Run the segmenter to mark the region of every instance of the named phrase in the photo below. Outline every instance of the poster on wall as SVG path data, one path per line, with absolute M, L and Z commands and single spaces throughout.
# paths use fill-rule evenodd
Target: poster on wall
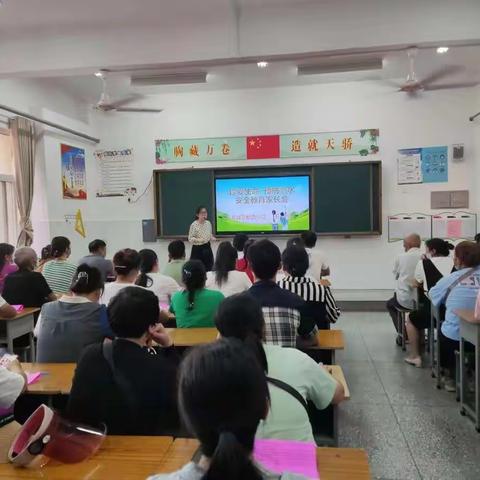
M 448 146 L 439 146 L 437 147 L 414 148 L 398 150 L 397 167 L 397 182 L 399 185 L 404 184 L 432 183 L 448 182 Z
M 351 155 L 366 156 L 379 153 L 379 129 L 364 129 L 355 131 L 308 133 L 303 133 L 276 135 L 257 135 L 241 137 L 202 138 L 165 140 L 155 140 L 155 156 L 157 164 L 189 162 L 249 160 L 264 159 L 283 159 L 311 157 L 321 157 Z
M 98 197 L 119 197 L 126 196 L 130 197 L 135 195 L 137 190 L 134 184 L 133 175 L 133 149 L 129 148 L 115 150 L 101 150 L 94 153 L 97 163 L 97 167 L 99 183 L 96 195 Z
M 62 185 L 63 197 L 65 199 L 78 199 L 83 200 L 87 199 L 86 177 L 85 158 L 85 150 L 80 148 L 75 147 L 64 144 L 61 144 Z

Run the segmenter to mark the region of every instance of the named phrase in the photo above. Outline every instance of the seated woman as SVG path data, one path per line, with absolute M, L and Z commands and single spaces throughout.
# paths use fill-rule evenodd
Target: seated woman
M 179 382 L 179 406 L 183 420 L 190 430 L 199 439 L 202 455 L 198 462 L 190 462 L 177 472 L 152 476 L 148 480 L 181 480 L 222 479 L 222 480 L 303 479 L 304 477 L 287 474 L 275 474 L 266 470 L 252 458 L 256 430 L 260 421 L 265 418 L 269 405 L 269 395 L 264 372 L 254 356 L 233 339 L 222 339 L 216 342 L 192 349 L 183 362 Z
M 424 330 L 429 328 L 431 319 L 430 302 L 426 296 L 431 288 L 435 286 L 440 279 L 448 275 L 454 271 L 453 258 L 449 256 L 450 252 L 455 247 L 450 243 L 438 238 L 433 238 L 425 242 L 426 250 L 426 256 L 417 265 L 415 272 L 416 285 L 420 288 L 418 301 L 419 307 L 417 310 L 407 314 L 406 329 L 409 341 L 409 355 L 404 361 L 419 368 L 422 366 L 421 349 L 421 336 Z
M 6 279 L 9 275 L 17 270 L 17 267 L 12 261 L 15 248 L 14 246 L 7 243 L 0 243 L 0 294 L 2 294 L 4 288 L 4 284 Z
M 135 283 L 137 285 L 146 288 L 156 294 L 160 303 L 170 304 L 171 298 L 174 293 L 181 290 L 180 287 L 174 279 L 168 276 L 159 273 L 158 255 L 152 249 L 144 249 L 139 252 L 139 255 L 141 260 L 140 267 L 140 273 Z
M 221 242 L 217 250 L 216 257 L 212 272 L 207 273 L 206 287 L 215 290 L 220 291 L 226 297 L 248 290 L 251 287 L 252 283 L 245 272 L 236 271 L 237 251 L 229 241 Z
M 18 270 L 10 275 L 6 278 L 3 296 L 11 305 L 22 305 L 26 307 L 41 307 L 44 303 L 57 300 L 57 298 L 50 288 L 44 277 L 40 272 L 36 272 L 35 269 L 37 262 L 37 256 L 35 251 L 29 247 L 24 247 L 16 250 L 14 257 L 15 264 L 18 266 Z
M 455 350 L 459 350 L 459 317 L 455 314 L 455 310 L 462 309 L 474 309 L 477 295 L 480 289 L 480 245 L 469 241 L 462 241 L 455 247 L 454 264 L 457 270 L 439 281 L 429 292 L 430 299 L 433 305 L 438 306 L 444 305 L 446 309 L 445 319 L 439 332 L 440 350 L 440 364 L 446 371 L 447 379 L 444 386 L 446 391 L 455 391 Z
M 116 435 L 158 435 L 171 433 L 177 426 L 177 420 L 175 394 L 177 359 L 171 339 L 159 321 L 160 310 L 157 297 L 151 292 L 145 289 L 136 287 L 125 287 L 113 298 L 108 307 L 108 315 L 111 327 L 117 338 L 112 342 L 108 341 L 86 347 L 77 365 L 67 408 L 67 416 L 73 420 L 92 425 L 105 423 L 109 434 Z M 158 346 L 152 347 L 154 341 Z
M 185 286 L 185 290 L 174 294 L 170 306 L 170 312 L 174 314 L 176 318 L 177 328 L 213 327 L 215 314 L 224 297 L 223 293 L 205 288 L 206 274 L 204 264 L 198 260 L 189 260 L 183 267 L 183 282 Z
M 255 352 L 269 378 L 273 379 L 269 386 L 271 401 L 270 411 L 265 421 L 260 423 L 257 433 L 258 437 L 296 440 L 301 441 L 314 441 L 312 430 L 306 410 L 295 397 L 274 382 L 279 380 L 293 387 L 306 401 L 311 400 L 319 410 L 331 404 L 339 404 L 344 398 L 344 388 L 329 373 L 306 354 L 296 349 L 264 344 L 264 336 L 265 324 L 261 307 L 251 295 L 245 293 L 230 297 L 221 304 L 218 310 L 215 323 L 222 337 L 236 337 Z
M 50 243 L 49 245 L 47 245 L 41 249 L 41 254 L 36 271 L 40 272 L 40 274 L 43 270 L 44 265 L 53 259 L 52 254 L 52 247 Z
M 8 451 L 12 442 L 20 427 L 20 425 L 14 421 L 13 408 L 14 404 L 17 399 L 23 392 L 26 388 L 27 384 L 27 380 L 26 375 L 17 359 L 14 359 L 7 363 L 6 366 L 0 366 L 0 464 L 4 463 L 8 463 Z
M 78 268 L 71 287 L 71 295 L 64 295 L 57 301 L 48 303 L 43 306 L 34 332 L 37 339 L 37 362 L 63 363 L 76 362 L 84 348 L 89 345 L 100 342 L 107 336 L 113 336 L 108 324 L 106 307 L 98 303 L 103 287 L 103 276 L 97 268 L 82 264 Z
M 309 267 L 309 258 L 305 248 L 296 244 L 294 244 L 286 248 L 282 255 L 282 262 L 284 271 L 286 276 L 277 282 L 280 287 L 291 292 L 296 294 L 305 300 L 307 306 L 308 316 L 315 319 L 315 323 L 319 329 L 330 329 L 330 323 L 335 323 L 340 315 L 340 310 L 337 306 L 333 296 L 331 292 L 330 287 L 318 284 L 316 280 L 311 277 L 306 275 Z
M 253 239 L 249 239 L 244 243 L 243 254 L 243 258 L 239 258 L 236 262 L 236 270 L 242 272 L 246 273 L 252 284 L 255 280 L 255 278 L 252 270 L 248 260 L 248 251 L 250 247 L 255 241 Z
M 100 303 L 108 306 L 109 303 L 114 296 L 123 289 L 130 286 L 134 286 L 138 276 L 141 260 L 140 256 L 136 250 L 127 248 L 116 252 L 113 258 L 113 264 L 116 275 L 116 281 L 105 284 L 103 292 L 100 298 Z
M 49 286 L 54 293 L 59 294 L 68 293 L 77 268 L 77 266 L 67 261 L 71 253 L 70 244 L 70 240 L 64 236 L 53 237 L 51 244 L 52 248 L 52 255 L 53 259 L 44 264 L 42 272 Z

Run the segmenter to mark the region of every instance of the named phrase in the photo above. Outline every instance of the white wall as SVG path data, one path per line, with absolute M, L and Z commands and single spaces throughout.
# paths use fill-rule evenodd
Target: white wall
M 23 112 L 31 114 L 60 124 L 72 128 L 76 128 L 87 133 L 92 133 L 88 121 L 88 114 L 87 107 L 78 100 L 62 91 L 55 83 L 50 81 L 17 79 L 15 80 L 0 80 L 0 103 Z M 81 141 L 67 134 L 63 135 L 57 130 L 36 124 L 37 141 L 36 146 L 36 161 L 33 204 L 31 214 L 34 232 L 34 240 L 33 247 L 38 251 L 51 240 L 50 221 L 53 207 L 58 204 L 60 197 L 56 194 L 61 185 L 60 177 L 53 177 L 52 172 L 53 166 L 58 163 L 60 142 L 84 146 L 85 142 Z M 0 110 L 0 126 L 6 126 L 11 113 Z M 47 104 L 50 110 L 44 108 Z M 87 142 L 85 146 L 92 146 Z
M 135 177 L 140 193 L 148 185 L 153 170 L 157 168 L 154 157 L 154 140 L 158 138 L 179 138 L 344 130 L 380 127 L 380 154 L 374 158 L 381 159 L 383 166 L 383 229 L 385 233 L 380 237 L 358 238 L 329 238 L 320 240 L 321 248 L 327 250 L 334 274 L 335 286 L 342 289 L 387 289 L 392 287 L 391 268 L 392 258 L 402 248 L 399 243 L 387 244 L 386 214 L 418 211 L 430 213 L 430 190 L 445 189 L 474 189 L 475 177 L 470 173 L 474 170 L 473 125 L 467 120 L 477 97 L 474 89 L 423 93 L 414 100 L 377 83 L 353 83 L 168 95 L 151 98 L 149 102 L 166 109 L 161 115 L 98 114 L 96 130 L 102 141 L 101 148 L 133 147 L 135 158 Z M 60 168 L 57 145 L 48 148 L 47 163 L 51 201 L 51 234 L 66 234 L 73 238 L 75 258 L 84 253 L 89 238 L 98 237 L 107 239 L 111 251 L 127 246 L 141 248 L 141 219 L 153 217 L 153 188 L 136 204 L 129 204 L 126 199 L 95 199 L 96 170 L 93 157 L 89 155 L 87 165 L 88 201 L 62 201 L 60 193 Z M 396 149 L 421 146 L 450 145 L 454 143 L 465 143 L 466 158 L 462 164 L 449 163 L 449 183 L 399 186 L 396 182 Z M 86 222 L 88 239 L 82 240 L 63 219 L 63 214 L 74 212 L 77 206 L 81 206 Z M 166 242 L 161 241 L 155 248 L 165 258 Z M 248 161 L 249 166 L 264 164 L 271 165 L 273 161 Z M 337 157 L 333 161 L 343 162 L 359 158 Z M 228 166 L 247 165 L 244 161 L 224 163 Z M 475 210 L 480 204 L 472 194 Z M 279 245 L 284 246 L 284 240 L 278 239 Z M 318 159 L 320 163 L 331 159 Z
M 92 121 L 88 120 L 86 107 L 56 88 L 39 83 L 0 81 L 0 101 L 101 138 L 100 148 L 133 147 L 135 158 L 135 180 L 140 193 L 146 188 L 155 169 L 154 140 L 158 138 L 177 138 L 347 130 L 363 128 L 380 128 L 380 155 L 373 157 L 383 161 L 383 228 L 385 233 L 380 237 L 356 238 L 328 238 L 320 240 L 321 248 L 327 250 L 334 275 L 335 287 L 342 289 L 389 289 L 392 285 L 390 270 L 392 258 L 401 248 L 400 244 L 387 244 L 385 219 L 387 214 L 412 211 L 429 213 L 430 191 L 434 189 L 470 189 L 472 193 L 472 209 L 479 211 L 480 196 L 474 188 L 480 162 L 475 162 L 475 154 L 480 154 L 480 134 L 478 123 L 469 123 L 468 118 L 480 105 L 480 89 L 442 91 L 425 93 L 413 99 L 379 84 L 362 82 L 341 84 L 164 95 L 150 98 L 144 103 L 163 107 L 165 111 L 161 115 L 96 114 Z M 40 249 L 52 235 L 64 234 L 72 239 L 74 260 L 84 254 L 89 240 L 95 237 L 106 238 L 111 252 L 126 246 L 142 248 L 141 222 L 142 218 L 153 218 L 153 191 L 151 186 L 144 197 L 134 204 L 129 204 L 125 198 L 95 198 L 97 175 L 93 155 L 94 145 L 49 129 L 42 132 L 39 138 L 34 207 L 35 247 Z M 401 148 L 434 145 L 450 145 L 454 143 L 465 143 L 466 160 L 459 164 L 449 163 L 449 183 L 400 186 L 396 185 L 396 149 Z M 61 200 L 60 142 L 85 148 L 87 155 L 87 181 L 89 198 L 85 201 Z M 79 207 L 83 213 L 88 238 L 82 239 L 64 219 L 64 214 L 74 214 Z M 161 241 L 155 247 L 162 259 L 166 257 L 166 242 Z M 343 162 L 359 158 L 338 157 L 318 160 Z M 265 164 L 271 165 L 273 161 L 248 161 L 249 166 Z M 245 161 L 222 164 L 226 166 L 246 165 Z M 278 239 L 279 246 L 283 247 L 285 240 Z

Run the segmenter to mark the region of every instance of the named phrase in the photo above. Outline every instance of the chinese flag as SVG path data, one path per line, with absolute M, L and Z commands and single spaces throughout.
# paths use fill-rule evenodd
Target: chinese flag
M 247 146 L 246 150 L 247 152 L 247 159 L 262 159 L 279 158 L 280 154 L 280 139 L 279 135 L 272 135 L 268 136 L 250 136 L 246 138 Z

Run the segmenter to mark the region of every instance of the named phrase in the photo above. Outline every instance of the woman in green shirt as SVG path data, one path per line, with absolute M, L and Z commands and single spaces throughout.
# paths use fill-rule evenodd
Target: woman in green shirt
M 170 311 L 175 314 L 177 327 L 182 328 L 210 327 L 214 327 L 214 317 L 219 305 L 223 301 L 224 296 L 221 292 L 210 290 L 205 288 L 206 276 L 205 268 L 202 262 L 198 260 L 190 260 L 183 265 L 182 275 L 182 279 L 185 286 L 184 290 L 173 295 L 171 300 Z

